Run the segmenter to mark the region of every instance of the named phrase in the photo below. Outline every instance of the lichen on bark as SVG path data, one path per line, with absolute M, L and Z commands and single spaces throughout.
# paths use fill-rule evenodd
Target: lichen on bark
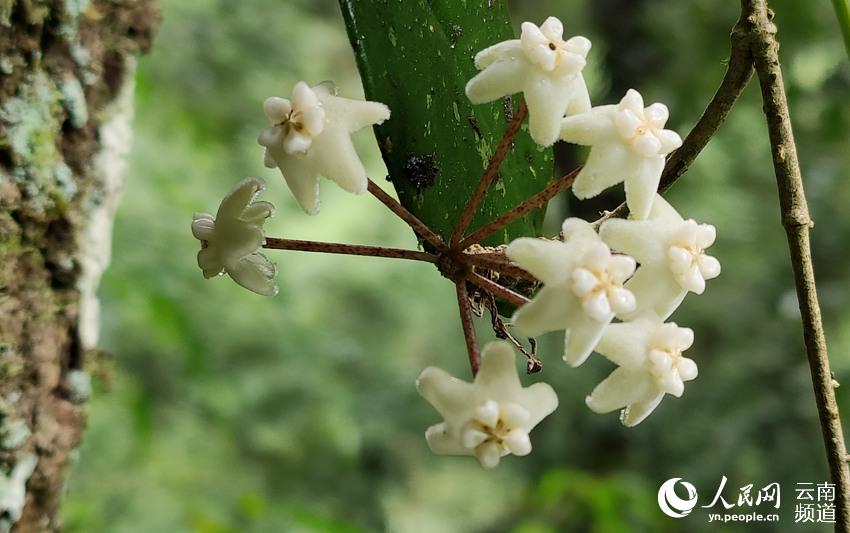
M 19 513 L 5 513 L 0 530 L 29 531 L 54 531 L 60 529 L 57 512 L 68 468 L 81 436 L 84 419 L 77 383 L 85 365 L 85 353 L 96 345 L 97 319 L 95 290 L 108 260 L 111 223 L 123 176 L 122 159 L 128 149 L 135 56 L 149 48 L 158 17 L 155 0 L 0 0 L 0 245 L 0 437 L 0 474 L 11 474 L 17 465 L 33 456 L 38 460 L 33 473 L 17 481 L 25 483 L 25 504 Z

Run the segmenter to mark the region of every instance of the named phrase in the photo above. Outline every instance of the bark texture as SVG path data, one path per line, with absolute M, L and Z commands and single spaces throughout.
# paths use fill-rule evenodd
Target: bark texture
M 135 56 L 149 47 L 158 18 L 155 0 L 0 0 L 0 471 L 0 531 L 35 532 L 61 530 L 58 514 L 65 479 L 84 425 L 83 405 L 89 387 L 85 356 L 96 346 L 98 314 L 95 290 L 108 261 L 112 221 L 123 178 L 124 158 L 129 148 Z

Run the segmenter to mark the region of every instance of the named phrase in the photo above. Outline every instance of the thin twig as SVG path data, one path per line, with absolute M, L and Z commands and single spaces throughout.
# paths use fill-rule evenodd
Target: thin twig
M 454 228 L 450 242 L 453 249 L 460 242 L 473 217 L 484 198 L 488 189 L 499 175 L 499 168 L 504 160 L 516 136 L 527 113 L 527 107 L 525 101 L 521 99 L 519 107 L 509 123 L 497 148 L 490 160 L 483 175 Z
M 417 217 L 384 191 L 375 183 L 369 178 L 367 189 L 371 194 L 385 205 L 395 214 L 404 221 L 421 237 L 439 251 L 445 251 L 447 247 L 441 238 L 435 233 Z
M 471 372 L 473 377 L 477 375 L 480 365 L 480 351 L 477 342 L 475 333 L 471 307 L 468 296 L 465 279 L 456 281 L 456 293 L 462 328 L 466 344 Z
M 659 192 L 664 192 L 683 174 L 724 122 L 731 108 L 745 88 L 753 73 L 752 59 L 742 17 L 735 26 L 731 34 L 730 56 L 723 80 L 698 121 L 684 140 L 682 145 L 668 157 L 659 184 Z M 594 223 L 597 227 L 606 220 L 612 218 L 626 218 L 630 212 L 625 201 L 612 211 L 606 213 Z
M 263 247 L 269 249 L 289 250 L 335 254 L 380 257 L 413 260 L 433 263 L 437 263 L 437 256 L 425 252 L 385 247 L 336 243 L 286 239 L 267 237 Z
M 482 289 L 488 292 L 494 296 L 502 300 L 517 306 L 523 305 L 529 302 L 528 298 L 476 273 L 468 273 L 467 280 Z
M 491 323 L 495 336 L 500 339 L 510 341 L 527 359 L 527 374 L 533 374 L 542 371 L 542 363 L 537 356 L 537 344 L 535 338 L 528 338 L 531 350 L 527 350 L 522 343 L 509 332 L 506 325 L 499 315 L 498 309 L 494 298 L 492 294 L 487 293 L 488 297 L 484 299 L 484 304 L 491 317 Z
M 783 224 L 788 240 L 802 322 L 804 338 L 831 477 L 836 489 L 835 508 L 835 531 L 850 531 L 850 471 L 845 459 L 847 455 L 830 366 L 817 295 L 808 233 L 813 224 L 810 218 L 792 130 L 778 53 L 779 45 L 775 36 L 777 30 L 772 21 L 772 13 L 765 0 L 742 0 L 742 20 L 746 20 L 751 37 L 752 55 L 760 83 L 771 146 Z
M 463 239 L 458 246 L 459 249 L 464 249 L 475 243 L 479 243 L 488 236 L 535 209 L 542 207 L 555 196 L 570 186 L 581 169 L 580 166 L 568 174 L 555 181 L 536 194 L 530 197 L 514 208 L 494 219 Z
M 466 253 L 461 256 L 463 260 L 475 266 L 496 272 L 500 274 L 523 280 L 537 281 L 537 279 L 531 274 L 517 265 L 511 263 L 509 259 L 502 254 L 490 254 L 486 253 L 480 254 L 472 254 Z

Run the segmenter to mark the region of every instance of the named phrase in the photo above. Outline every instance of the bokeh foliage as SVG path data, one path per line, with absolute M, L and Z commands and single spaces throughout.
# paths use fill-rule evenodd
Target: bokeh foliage
M 193 258 L 198 246 L 188 231 L 191 212 L 214 210 L 223 193 L 246 174 L 263 176 L 279 212 L 267 227 L 277 236 L 403 246 L 416 244 L 409 230 L 369 197 L 352 197 L 323 182 L 323 213 L 308 219 L 296 206 L 276 172 L 264 169 L 255 134 L 265 125 L 260 103 L 269 94 L 285 96 L 296 81 L 334 79 L 346 94 L 363 94 L 336 2 L 262 0 L 185 2 L 164 0 L 164 23 L 154 52 L 140 63 L 137 104 L 137 137 L 125 199 L 117 220 L 113 265 L 103 282 L 104 346 L 114 357 L 115 375 L 107 389 L 102 382 L 89 408 L 90 423 L 63 511 L 69 532 L 391 531 L 396 532 L 714 531 L 701 509 L 681 522 L 665 518 L 655 507 L 655 490 L 668 477 L 684 477 L 709 499 L 723 475 L 729 477 L 728 500 L 742 484 L 783 483 L 782 520 L 778 526 L 724 527 L 723 531 L 793 531 L 793 483 L 824 481 L 826 469 L 806 363 L 758 93 L 752 86 L 721 131 L 670 194 L 682 213 L 717 225 L 719 238 L 714 250 L 725 270 L 702 297 L 688 299 L 673 320 L 696 329 L 696 342 L 690 353 L 701 369 L 681 400 L 669 399 L 640 427 L 626 431 L 613 415 L 595 416 L 584 407 L 583 398 L 611 367 L 598 356 L 576 371 L 559 362 L 559 335 L 543 338 L 544 378 L 557 388 L 562 405 L 534 434 L 535 453 L 524 459 L 508 458 L 496 472 L 482 472 L 470 458 L 432 457 L 423 440 L 423 429 L 438 417 L 417 395 L 412 384 L 421 368 L 434 363 L 463 377 L 468 373 L 452 288 L 430 266 L 374 259 L 277 254 L 281 294 L 271 300 L 252 295 L 225 279 L 203 280 Z M 850 275 L 846 266 L 850 236 L 850 70 L 828 2 L 774 1 L 795 130 L 812 210 L 815 263 L 836 380 L 850 383 Z M 671 108 L 671 126 L 684 133 L 694 123 L 722 76 L 730 29 L 737 16 L 735 2 L 635 0 L 528 0 L 512 5 L 516 21 L 560 16 L 568 30 L 593 39 L 587 78 L 596 104 L 617 101 L 626 82 Z M 372 134 L 356 137 L 372 176 L 385 174 Z M 549 231 L 554 232 L 567 207 L 563 197 L 550 207 Z M 844 386 L 836 391 L 848 422 L 850 405 Z M 482 322 L 480 338 L 491 339 Z

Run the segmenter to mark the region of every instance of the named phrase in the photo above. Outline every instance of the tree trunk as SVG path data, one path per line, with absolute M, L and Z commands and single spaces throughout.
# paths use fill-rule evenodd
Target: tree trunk
M 129 148 L 135 56 L 149 47 L 158 18 L 155 0 L 0 0 L 0 469 L 0 531 L 38 532 L 60 530 L 58 510 L 68 469 L 85 423 L 82 405 L 90 390 L 85 358 L 96 346 L 98 326 L 97 284 L 109 258 L 112 221 L 123 178 L 124 158 Z

